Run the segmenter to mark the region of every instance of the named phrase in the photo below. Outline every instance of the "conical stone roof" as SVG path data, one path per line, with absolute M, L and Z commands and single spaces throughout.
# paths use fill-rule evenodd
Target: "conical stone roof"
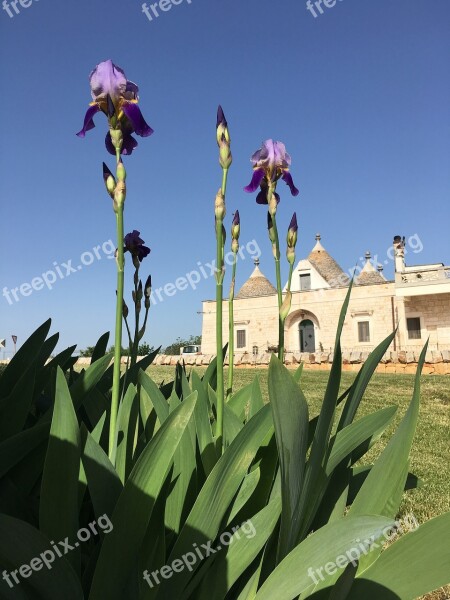
M 360 273 L 355 279 L 356 285 L 372 285 L 376 284 L 385 283 L 386 280 L 379 270 L 378 272 L 374 267 L 371 261 L 371 256 L 370 252 L 366 252 L 366 262 L 363 268 Z
M 340 266 L 328 253 L 322 245 L 320 241 L 321 237 L 318 233 L 316 237 L 317 242 L 307 258 L 307 259 L 327 283 L 333 287 L 349 285 L 351 279 L 344 272 Z
M 255 261 L 255 268 L 249 279 L 244 284 L 236 296 L 236 299 L 255 298 L 257 297 L 277 294 L 277 290 L 275 288 L 259 269 L 259 261 Z

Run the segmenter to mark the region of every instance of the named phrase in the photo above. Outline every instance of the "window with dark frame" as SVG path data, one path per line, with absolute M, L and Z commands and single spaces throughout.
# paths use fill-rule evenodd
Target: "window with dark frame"
M 416 317 L 412 318 L 408 318 L 406 319 L 407 323 L 408 339 L 421 339 L 421 328 L 420 317 Z
M 309 274 L 301 274 L 300 277 L 300 290 L 302 291 L 306 291 L 311 290 L 311 275 Z
M 370 342 L 370 330 L 369 321 L 362 321 L 358 322 L 358 339 L 360 343 L 366 343 Z
M 241 349 L 246 347 L 246 330 L 237 330 L 237 349 Z

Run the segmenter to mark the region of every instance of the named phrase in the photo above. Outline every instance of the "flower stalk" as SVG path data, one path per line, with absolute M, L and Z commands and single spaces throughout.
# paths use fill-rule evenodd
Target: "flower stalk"
M 124 205 L 126 194 L 126 187 L 125 183 L 126 175 L 123 166 L 119 169 L 121 163 L 120 152 L 121 147 L 120 142 L 116 148 L 116 154 L 117 168 L 116 175 L 118 180 L 114 194 L 114 210 L 116 214 L 117 254 L 116 260 L 117 268 L 117 293 L 116 304 L 115 337 L 112 393 L 110 419 L 109 446 L 109 458 L 113 460 L 115 451 L 116 439 L 117 418 L 119 405 L 120 389 L 121 363 L 122 333 L 123 302 L 124 298 L 124 248 L 123 244 L 124 234 Z
M 255 152 L 251 158 L 253 166 L 253 173 L 251 182 L 243 190 L 251 194 L 261 188 L 255 199 L 258 204 L 268 205 L 269 215 L 268 228 L 275 262 L 279 320 L 279 332 L 278 355 L 281 362 L 284 358 L 284 324 L 286 308 L 286 303 L 283 303 L 281 277 L 279 236 L 276 220 L 277 205 L 281 201 L 276 189 L 278 180 L 283 180 L 289 188 L 292 195 L 297 196 L 299 192 L 294 183 L 290 170 L 291 158 L 282 142 L 267 139 L 263 144 L 261 148 Z M 289 289 L 288 298 L 292 295 Z
M 275 264 L 277 294 L 279 318 L 279 324 L 278 357 L 281 362 L 284 358 L 284 322 L 282 318 L 282 307 L 283 303 L 281 275 L 280 252 L 280 248 L 278 231 L 276 219 L 277 202 L 275 188 L 276 190 L 276 182 L 271 182 L 268 186 L 267 197 L 267 201 L 269 208 L 269 214 L 271 218 L 271 232 L 269 229 L 269 236 L 273 237 L 272 247 Z
M 224 366 L 223 343 L 223 284 L 225 268 L 224 259 L 225 233 L 223 223 L 226 212 L 225 201 L 227 186 L 228 171 L 232 161 L 232 157 L 230 145 L 230 138 L 227 121 L 220 105 L 217 114 L 216 134 L 219 151 L 219 163 L 222 168 L 222 185 L 216 196 L 215 207 L 216 253 L 216 334 L 217 380 L 216 446 L 220 455 L 223 450 L 223 442 L 224 396 Z
M 240 220 L 239 211 L 236 211 L 233 220 L 231 231 L 232 242 L 231 247 L 233 255 L 232 272 L 232 278 L 228 303 L 229 311 L 229 340 L 228 344 L 229 362 L 228 376 L 227 397 L 227 401 L 232 396 L 234 373 L 234 305 L 235 283 L 237 259 L 237 255 L 239 248 Z
M 124 206 L 126 195 L 126 172 L 120 155 L 131 155 L 138 144 L 132 134 L 136 134 L 141 137 L 149 137 L 154 130 L 147 124 L 138 106 L 139 96 L 139 88 L 135 83 L 127 79 L 124 71 L 109 59 L 98 64 L 91 73 L 89 78 L 92 100 L 86 112 L 82 128 L 76 135 L 83 139 L 87 132 L 95 128 L 94 117 L 97 113 L 103 113 L 107 118 L 109 129 L 105 138 L 105 145 L 108 152 L 116 157 L 116 179 L 104 163 L 103 165 L 103 177 L 107 191 L 113 201 L 113 207 L 116 217 L 117 249 L 116 257 L 117 269 L 115 343 L 109 438 L 109 456 L 113 463 L 116 441 L 116 428 L 120 391 L 122 326 L 122 317 L 126 320 L 123 301 L 124 291 Z M 128 325 L 126 321 L 129 339 L 131 339 Z
M 287 246 L 286 255 L 289 265 L 289 271 L 286 295 L 285 296 L 280 309 L 280 326 L 282 329 L 284 335 L 285 322 L 291 308 L 292 298 L 291 287 L 293 272 L 295 261 L 295 248 L 297 241 L 297 232 L 298 230 L 296 213 L 294 213 L 289 226 L 287 236 Z M 284 344 L 283 342 L 282 353 L 280 360 L 284 361 Z M 283 341 L 284 343 L 284 336 Z

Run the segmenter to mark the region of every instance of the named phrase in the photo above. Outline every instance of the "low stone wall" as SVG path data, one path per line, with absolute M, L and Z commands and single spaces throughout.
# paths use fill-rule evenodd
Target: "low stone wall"
M 376 370 L 379 373 L 405 373 L 412 374 L 416 372 L 420 351 L 402 351 L 398 352 L 388 351 L 381 360 Z M 288 353 L 284 356 L 286 366 L 294 368 L 303 363 L 306 370 L 330 370 L 333 359 L 333 353 L 322 352 L 312 353 Z M 426 355 L 423 373 L 428 374 L 450 375 L 450 350 L 429 350 Z M 187 366 L 208 366 L 213 359 L 214 355 L 160 355 L 155 358 L 153 365 L 160 366 L 173 366 L 184 361 Z M 272 354 L 266 353 L 255 357 L 250 354 L 236 355 L 234 363 L 237 368 L 268 367 Z M 349 352 L 343 351 L 343 371 L 358 372 L 370 353 L 355 351 Z M 82 366 L 90 365 L 91 358 L 79 358 L 76 364 Z M 122 363 L 127 364 L 127 357 L 122 357 Z M 225 365 L 228 366 L 228 357 L 225 357 Z M 10 361 L 0 361 L 0 364 L 6 364 Z
M 383 373 L 415 373 L 420 354 L 420 352 L 412 352 L 402 351 L 398 352 L 390 351 L 384 355 L 376 371 Z M 333 353 L 320 352 L 316 353 L 288 353 L 284 356 L 286 366 L 296 367 L 303 362 L 305 369 L 316 370 L 330 370 L 333 359 Z M 423 374 L 450 374 L 450 350 L 436 351 L 427 351 Z M 159 366 L 174 366 L 183 361 L 188 366 L 208 366 L 215 355 L 170 356 L 166 355 L 158 355 L 153 364 Z M 250 354 L 236 355 L 234 363 L 236 367 L 268 367 L 272 353 L 265 353 L 255 357 Z M 343 371 L 357 372 L 368 357 L 369 352 L 347 352 L 343 351 Z M 228 357 L 225 357 L 225 365 L 228 365 Z

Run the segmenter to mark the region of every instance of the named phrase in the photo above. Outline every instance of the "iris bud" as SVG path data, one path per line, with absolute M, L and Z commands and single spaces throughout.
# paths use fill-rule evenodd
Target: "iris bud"
M 216 196 L 215 203 L 215 216 L 217 220 L 223 221 L 224 218 L 226 214 L 225 201 L 224 196 L 221 189 L 220 188 Z
M 217 128 L 216 132 L 217 142 L 219 149 L 219 163 L 223 169 L 228 169 L 232 163 L 232 156 L 230 146 L 231 141 L 227 122 L 222 107 L 219 105 L 217 113 Z
M 122 182 L 124 182 L 126 179 L 126 171 L 124 165 L 122 161 L 120 161 L 117 166 L 116 172 L 118 180 Z
M 137 296 L 138 301 L 141 301 L 143 297 L 143 287 L 141 279 L 139 282 Z
M 267 218 L 268 232 L 270 241 L 274 244 L 276 242 L 275 233 L 273 226 L 272 216 L 271 215 L 269 211 L 267 214 Z
M 288 248 L 295 248 L 297 241 L 297 235 L 298 229 L 296 213 L 294 213 L 289 226 L 287 236 L 287 242 Z
M 235 240 L 239 240 L 240 230 L 240 217 L 238 209 L 234 215 L 234 217 L 232 223 L 231 231 L 232 239 Z
M 104 162 L 103 165 L 103 177 L 105 185 L 106 188 L 110 196 L 113 198 L 116 185 L 116 181 L 113 175 L 106 164 Z
M 291 307 L 292 297 L 292 293 L 289 291 L 287 291 L 286 295 L 283 301 L 282 305 L 280 309 L 280 317 L 283 322 L 284 322 L 288 315 Z
M 150 298 L 152 285 L 151 276 L 152 275 L 149 275 L 146 281 L 144 288 L 144 294 L 146 298 Z
M 124 181 L 119 181 L 115 189 L 114 196 L 115 210 L 122 206 L 123 206 L 124 203 L 126 198 L 126 186 Z

